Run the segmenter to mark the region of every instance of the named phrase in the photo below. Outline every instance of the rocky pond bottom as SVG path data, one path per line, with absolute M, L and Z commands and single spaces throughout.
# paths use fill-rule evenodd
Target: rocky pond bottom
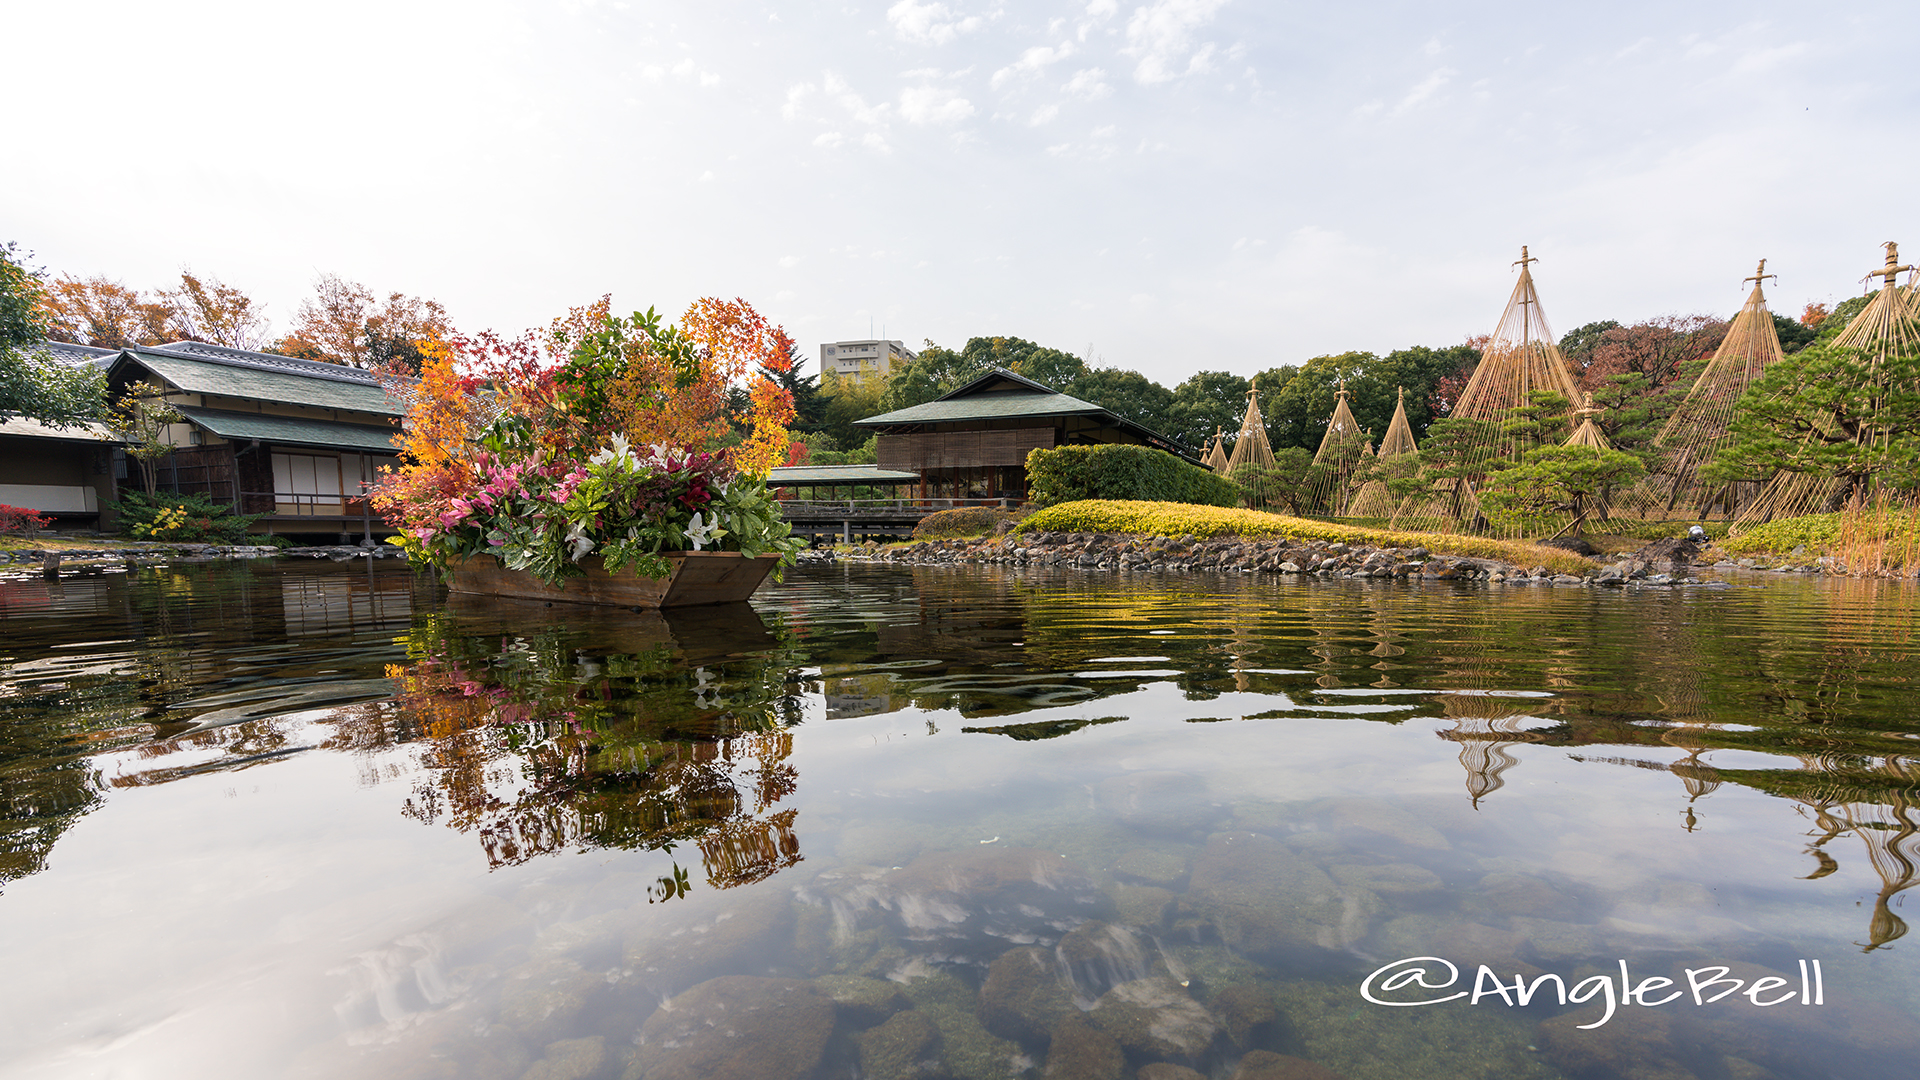
M 1159 579 L 1036 567 L 807 567 L 745 606 L 663 615 L 454 601 L 397 566 L 198 564 L 78 578 L 0 580 L 0 1046 L 0 1076 L 331 1076 L 575 1080 L 1086 1077 L 1131 1080 L 1393 1078 L 1859 1078 L 1907 1075 L 1920 1048 L 1920 981 L 1907 957 L 1903 900 L 1916 875 L 1913 595 L 1905 585 L 1772 578 L 1713 591 L 1493 590 L 1435 582 L 1195 573 Z

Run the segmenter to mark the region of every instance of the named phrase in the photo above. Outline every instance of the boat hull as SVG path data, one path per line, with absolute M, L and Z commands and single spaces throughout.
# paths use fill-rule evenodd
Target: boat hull
M 579 562 L 586 576 L 567 579 L 560 588 L 545 583 L 527 572 L 507 569 L 492 555 L 471 556 L 455 566 L 447 581 L 450 593 L 633 608 L 670 608 L 745 601 L 780 562 L 775 553 L 749 558 L 737 552 L 666 552 L 661 554 L 674 566 L 669 576 L 657 580 L 626 570 L 614 575 L 607 572 L 599 556 L 590 556 Z

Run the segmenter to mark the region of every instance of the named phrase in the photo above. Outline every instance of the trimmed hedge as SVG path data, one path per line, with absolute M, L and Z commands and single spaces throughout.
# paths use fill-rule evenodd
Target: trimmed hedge
M 1015 532 L 1073 532 L 1207 538 L 1230 535 L 1252 539 L 1277 538 L 1298 541 L 1323 540 L 1393 548 L 1424 547 L 1435 553 L 1499 560 L 1525 568 L 1542 565 L 1557 573 L 1581 575 L 1593 573 L 1595 564 L 1569 552 L 1530 543 L 1459 534 L 1396 531 L 1348 526 L 1257 511 L 1161 503 L 1086 500 L 1060 505 L 1038 511 L 1021 522 Z
M 1010 527 L 1019 517 L 1014 512 L 990 507 L 960 507 L 931 513 L 921 520 L 912 533 L 915 539 L 946 539 L 995 535 Z
M 1241 493 L 1239 486 L 1207 469 L 1193 466 L 1162 450 L 1137 445 L 1111 444 L 1096 446 L 1074 446 L 1032 450 L 1028 456 L 1029 500 L 1040 508 L 1082 499 L 1103 499 L 1166 502 L 1228 507 L 1240 505 Z

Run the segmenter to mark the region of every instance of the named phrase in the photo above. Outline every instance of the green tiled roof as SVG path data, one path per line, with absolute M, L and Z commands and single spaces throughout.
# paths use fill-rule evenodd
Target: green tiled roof
M 918 482 L 920 476 L 914 472 L 880 468 L 872 465 L 779 466 L 771 470 L 768 479 L 769 486 L 816 486 L 898 484 Z
M 1021 418 L 1064 415 L 1111 415 L 1102 407 L 1065 394 L 1030 391 L 1008 391 L 937 400 L 856 421 L 855 426 L 875 426 Z
M 192 422 L 224 438 L 235 440 L 260 440 L 276 444 L 295 444 L 344 450 L 398 452 L 391 440 L 400 428 L 384 428 L 313 419 L 181 407 L 180 412 Z
M 398 416 L 404 412 L 378 384 L 348 375 L 345 368 L 339 378 L 309 375 L 290 370 L 271 370 L 266 367 L 215 362 L 145 349 L 130 349 L 123 354 L 184 392 L 222 396 Z

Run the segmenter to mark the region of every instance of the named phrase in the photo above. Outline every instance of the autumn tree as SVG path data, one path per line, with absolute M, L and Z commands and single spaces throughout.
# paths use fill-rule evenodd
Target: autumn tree
M 84 279 L 64 275 L 48 287 L 48 304 L 51 320 L 50 339 L 105 348 L 117 348 L 160 344 L 187 336 L 177 325 L 173 306 L 162 297 L 145 295 L 103 275 Z
M 278 352 L 362 368 L 390 366 L 403 371 L 418 371 L 432 343 L 446 341 L 455 333 L 443 306 L 436 301 L 392 291 L 382 300 L 365 286 L 333 274 L 322 274 L 315 282 L 315 296 L 301 302 L 292 331 L 275 345 Z
M 267 342 L 268 325 L 263 309 L 241 290 L 210 276 L 202 277 L 183 269 L 178 287 L 159 293 L 171 309 L 173 324 L 180 332 L 180 338 L 201 341 L 234 349 L 256 350 Z

